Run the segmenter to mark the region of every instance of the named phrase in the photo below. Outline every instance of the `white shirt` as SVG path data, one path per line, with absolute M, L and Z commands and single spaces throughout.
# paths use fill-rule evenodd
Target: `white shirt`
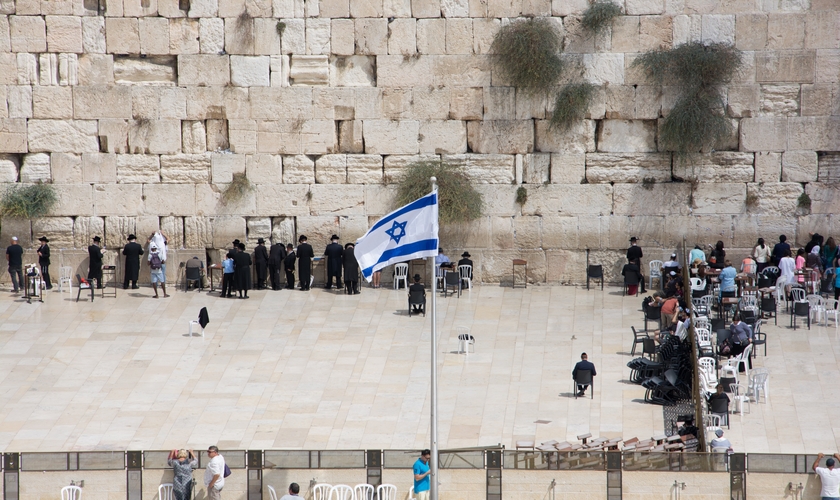
M 212 480 L 214 475 L 218 474 L 219 476 L 213 487 L 217 490 L 221 490 L 224 486 L 224 474 L 225 462 L 223 456 L 217 453 L 208 463 L 205 470 L 204 481 L 205 486 L 208 486 Z
M 817 467 L 815 471 L 818 476 L 820 476 L 822 485 L 820 497 L 831 497 L 833 498 L 840 497 L 840 469 L 836 468 L 830 469 L 821 467 Z
M 719 438 L 715 437 L 717 438 L 712 439 L 710 444 L 712 448 L 725 448 L 727 449 L 732 448 L 732 444 L 728 439 L 724 437 Z
M 779 267 L 782 277 L 785 277 L 786 283 L 790 284 L 795 282 L 795 277 L 794 275 L 796 267 L 795 260 L 790 257 L 785 257 L 780 260 Z
M 754 255 L 756 262 L 761 263 L 767 263 L 771 256 L 771 248 L 767 245 L 762 249 L 760 245 L 757 245 L 754 250 Z
M 298 495 L 287 494 L 280 498 L 280 500 L 299 500 L 303 498 Z

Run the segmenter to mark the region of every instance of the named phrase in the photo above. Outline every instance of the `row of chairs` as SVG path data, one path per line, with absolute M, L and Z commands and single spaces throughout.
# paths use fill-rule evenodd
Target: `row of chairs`
M 399 263 L 394 265 L 394 289 L 397 290 L 400 284 L 408 288 L 409 283 L 409 265 L 406 263 Z M 468 265 L 459 265 L 457 275 L 465 283 L 467 288 L 471 289 L 472 266 Z M 443 276 L 438 265 L 435 265 L 435 275 L 439 280 L 443 281 Z M 452 273 L 446 273 L 447 275 Z
M 369 484 L 357 484 L 354 488 L 347 485 L 332 485 L 323 483 L 314 485 L 312 492 L 312 500 L 374 500 L 374 498 L 381 500 L 397 500 L 397 487 L 391 484 L 381 484 L 374 489 L 374 486 Z M 279 500 L 276 492 L 272 486 L 268 486 L 269 494 L 272 500 Z M 414 498 L 413 487 L 409 494 L 409 499 Z

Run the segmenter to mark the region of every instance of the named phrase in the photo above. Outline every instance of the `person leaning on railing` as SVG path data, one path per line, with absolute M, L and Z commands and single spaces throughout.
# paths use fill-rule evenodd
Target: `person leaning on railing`
M 832 458 L 826 459 L 826 468 L 819 467 L 819 463 L 825 455 L 820 452 L 812 466 L 813 471 L 821 478 L 821 491 L 820 495 L 823 500 L 836 500 L 840 499 L 840 470 L 835 467 L 838 459 L 840 461 L 840 454 L 835 453 Z

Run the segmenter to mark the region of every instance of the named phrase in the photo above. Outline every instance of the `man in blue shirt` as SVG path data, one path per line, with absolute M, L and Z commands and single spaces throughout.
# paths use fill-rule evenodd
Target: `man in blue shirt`
M 413 467 L 414 481 L 414 491 L 418 500 L 429 500 L 430 480 L 430 469 L 429 462 L 431 457 L 431 453 L 429 449 L 426 449 L 421 452 L 421 456 L 415 463 Z

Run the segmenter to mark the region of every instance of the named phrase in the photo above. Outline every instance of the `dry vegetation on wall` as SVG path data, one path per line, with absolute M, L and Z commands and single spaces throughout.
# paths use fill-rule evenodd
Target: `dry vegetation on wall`
M 235 173 L 232 177 L 232 181 L 225 188 L 221 195 L 221 199 L 224 204 L 232 203 L 242 199 L 251 191 L 254 189 L 245 173 Z
M 584 13 L 581 20 L 581 25 L 589 32 L 593 34 L 599 33 L 610 27 L 613 20 L 622 14 L 621 7 L 610 1 L 604 2 L 594 2 Z
M 560 57 L 562 50 L 562 38 L 553 21 L 546 18 L 528 18 L 514 21 L 502 27 L 496 34 L 491 49 L 495 66 L 506 82 L 529 95 L 549 94 L 562 74 L 564 65 Z
M 634 61 L 634 66 L 641 67 L 649 78 L 657 84 L 674 86 L 680 91 L 677 101 L 662 123 L 659 140 L 664 149 L 683 155 L 710 151 L 731 133 L 732 126 L 724 111 L 723 86 L 729 82 L 742 65 L 742 54 L 732 46 L 724 44 L 703 44 L 699 42 L 690 42 L 668 50 L 658 50 L 647 52 Z
M 451 223 L 469 222 L 478 218 L 483 214 L 483 197 L 473 186 L 468 176 L 461 167 L 441 162 L 416 162 L 407 167 L 404 175 L 399 182 L 396 197 L 394 201 L 394 208 L 399 208 L 427 195 L 431 190 L 430 177 L 437 177 L 439 201 L 439 221 L 444 224 Z
M 564 86 L 557 94 L 555 98 L 554 108 L 550 120 L 550 127 L 563 131 L 567 130 L 576 122 L 585 118 L 586 112 L 595 95 L 598 88 L 597 86 L 589 83 L 573 83 Z
M 0 198 L 0 215 L 13 218 L 35 218 L 47 215 L 55 205 L 57 201 L 57 195 L 54 188 L 51 184 L 38 183 L 29 185 L 13 184 L 7 187 Z

